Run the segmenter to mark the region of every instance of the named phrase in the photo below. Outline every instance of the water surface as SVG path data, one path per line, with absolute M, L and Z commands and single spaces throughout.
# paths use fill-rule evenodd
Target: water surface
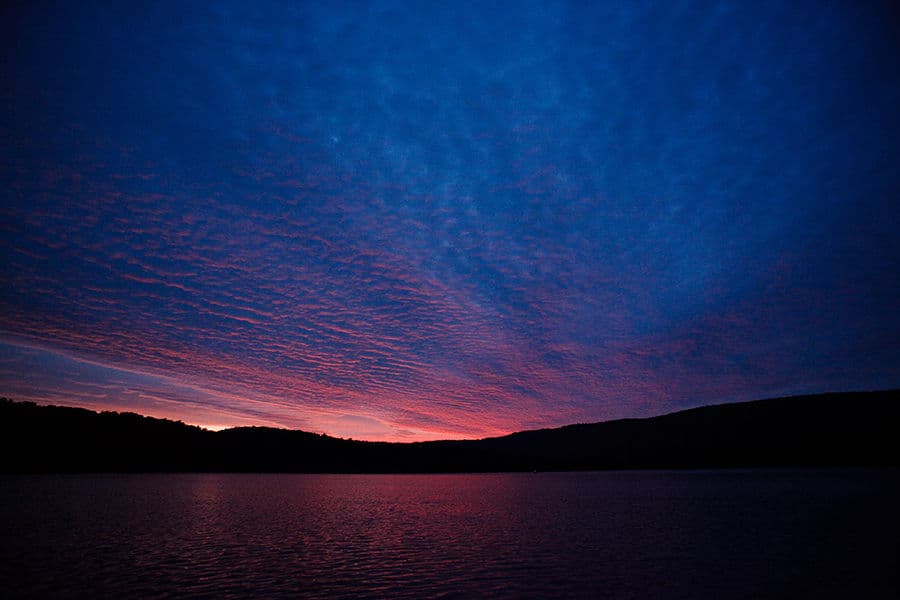
M 721 471 L 427 475 L 274 475 L 208 474 L 17 476 L 0 478 L 0 586 L 10 595 L 169 597 L 175 595 L 217 598 L 253 595 L 271 597 L 686 597 L 896 597 L 900 493 L 896 470 L 749 470 Z

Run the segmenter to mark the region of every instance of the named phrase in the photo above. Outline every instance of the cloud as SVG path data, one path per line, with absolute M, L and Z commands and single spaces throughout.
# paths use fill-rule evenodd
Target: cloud
M 62 9 L 53 19 L 24 8 L 16 14 L 20 63 L 10 66 L 9 110 L 3 118 L 4 154 L 0 332 L 13 349 L 2 383 L 22 397 L 188 416 L 206 424 L 255 422 L 397 439 L 489 436 L 528 427 L 651 414 L 689 405 L 787 392 L 898 385 L 897 338 L 897 174 L 888 157 L 897 156 L 899 88 L 889 31 L 842 6 L 709 7 L 698 2 L 666 7 L 642 1 L 625 7 L 579 7 L 562 3 L 402 10 L 386 2 L 351 14 L 327 5 L 144 9 L 126 12 Z M 56 357 L 45 372 L 23 354 L 23 343 Z

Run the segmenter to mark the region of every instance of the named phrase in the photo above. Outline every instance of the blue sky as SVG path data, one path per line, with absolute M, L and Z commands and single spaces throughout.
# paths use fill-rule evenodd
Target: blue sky
M 18 399 L 134 411 L 209 425 L 270 424 L 372 439 L 423 439 L 493 435 L 524 428 L 654 414 L 696 405 L 796 393 L 900 386 L 898 257 L 900 92 L 896 15 L 877 3 L 672 3 L 317 3 L 17 3 L 3 7 L 2 213 L 0 319 L 0 393 Z

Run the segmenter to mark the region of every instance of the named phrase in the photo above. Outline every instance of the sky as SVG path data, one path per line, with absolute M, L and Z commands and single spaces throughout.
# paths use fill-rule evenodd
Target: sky
M 401 441 L 494 436 L 524 429 L 660 414 L 695 406 L 794 394 L 900 388 L 900 17 L 888 2 L 308 2 L 223 2 L 4 2 L 0 28 L 0 395 L 17 400 L 136 412 L 216 428 L 244 425 L 288 427 L 358 439 Z

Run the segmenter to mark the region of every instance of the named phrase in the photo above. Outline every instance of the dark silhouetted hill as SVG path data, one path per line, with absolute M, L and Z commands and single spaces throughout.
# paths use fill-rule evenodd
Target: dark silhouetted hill
M 365 442 L 341 439 L 299 431 L 256 427 L 244 427 L 214 432 L 168 420 L 145 417 L 131 413 L 95 412 L 83 409 L 20 403 L 0 398 L 0 472 L 151 472 L 155 471 L 268 472 L 451 472 L 676 468 L 711 468 L 768 466 L 900 466 L 900 436 L 898 432 L 900 391 L 813 395 L 708 406 L 646 419 L 629 419 L 522 432 L 483 440 L 406 443 Z

